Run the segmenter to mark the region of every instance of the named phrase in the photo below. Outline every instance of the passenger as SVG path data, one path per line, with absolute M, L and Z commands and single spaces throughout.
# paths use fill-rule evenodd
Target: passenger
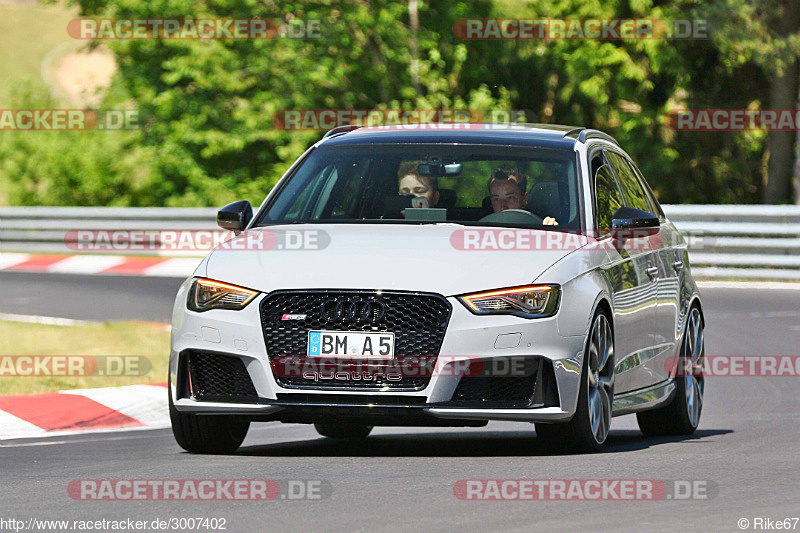
M 527 178 L 523 172 L 518 168 L 510 165 L 502 165 L 495 168 L 492 172 L 488 185 L 492 207 L 495 213 L 510 209 L 525 210 L 529 199 L 529 194 L 527 191 Z M 543 225 L 558 225 L 558 222 L 552 217 L 547 216 L 543 220 Z
M 439 200 L 438 184 L 436 177 L 421 176 L 418 171 L 418 165 L 426 163 L 423 161 L 404 161 L 400 166 L 398 172 L 398 180 L 399 194 L 405 196 L 411 195 L 427 199 L 428 207 L 432 208 L 435 207 Z

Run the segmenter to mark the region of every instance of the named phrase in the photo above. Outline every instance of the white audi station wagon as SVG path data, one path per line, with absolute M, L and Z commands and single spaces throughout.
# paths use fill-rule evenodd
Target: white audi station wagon
M 606 442 L 612 416 L 635 414 L 645 435 L 691 434 L 699 424 L 703 395 L 703 308 L 689 265 L 686 242 L 665 215 L 638 168 L 612 137 L 597 130 L 547 125 L 493 125 L 453 124 L 417 127 L 335 128 L 305 152 L 280 180 L 254 214 L 249 201 L 235 202 L 218 211 L 218 225 L 232 232 L 231 239 L 211 252 L 179 290 L 174 306 L 169 379 L 169 404 L 174 436 L 181 447 L 195 453 L 231 453 L 241 445 L 252 421 L 313 424 L 320 435 L 337 439 L 365 439 L 375 426 L 484 426 L 491 420 L 535 423 L 536 437 L 559 451 L 595 451 Z

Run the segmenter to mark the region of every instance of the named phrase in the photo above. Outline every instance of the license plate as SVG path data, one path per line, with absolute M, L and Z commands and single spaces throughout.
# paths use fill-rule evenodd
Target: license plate
M 393 333 L 329 331 L 308 331 L 308 346 L 307 355 L 313 357 L 355 357 L 389 359 L 394 356 L 395 337 Z

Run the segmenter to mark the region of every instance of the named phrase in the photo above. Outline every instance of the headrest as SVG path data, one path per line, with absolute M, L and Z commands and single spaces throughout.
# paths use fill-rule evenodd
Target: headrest
M 457 200 L 457 194 L 454 190 L 448 189 L 439 189 L 439 200 L 436 207 L 441 208 L 446 208 L 450 209 L 455 207 Z
M 487 196 L 483 199 L 481 207 L 485 216 L 494 212 L 492 205 L 491 198 L 490 196 Z
M 529 200 L 527 206 L 528 210 L 542 218 L 549 216 L 554 217 L 558 220 L 563 223 L 562 216 L 562 208 L 559 191 L 559 185 L 557 181 L 545 181 L 534 184 L 529 194 Z

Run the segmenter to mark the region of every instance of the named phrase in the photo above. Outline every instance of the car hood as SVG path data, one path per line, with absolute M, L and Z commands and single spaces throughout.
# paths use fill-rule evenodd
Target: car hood
M 282 289 L 372 289 L 432 292 L 448 296 L 476 291 L 531 283 L 544 271 L 572 251 L 586 244 L 586 238 L 576 235 L 572 246 L 555 249 L 498 249 L 464 250 L 462 244 L 465 231 L 489 232 L 528 232 L 534 239 L 537 234 L 545 242 L 549 231 L 467 227 L 443 223 L 414 225 L 398 224 L 354 224 L 284 225 L 247 231 L 212 252 L 206 264 L 206 277 L 266 292 Z

